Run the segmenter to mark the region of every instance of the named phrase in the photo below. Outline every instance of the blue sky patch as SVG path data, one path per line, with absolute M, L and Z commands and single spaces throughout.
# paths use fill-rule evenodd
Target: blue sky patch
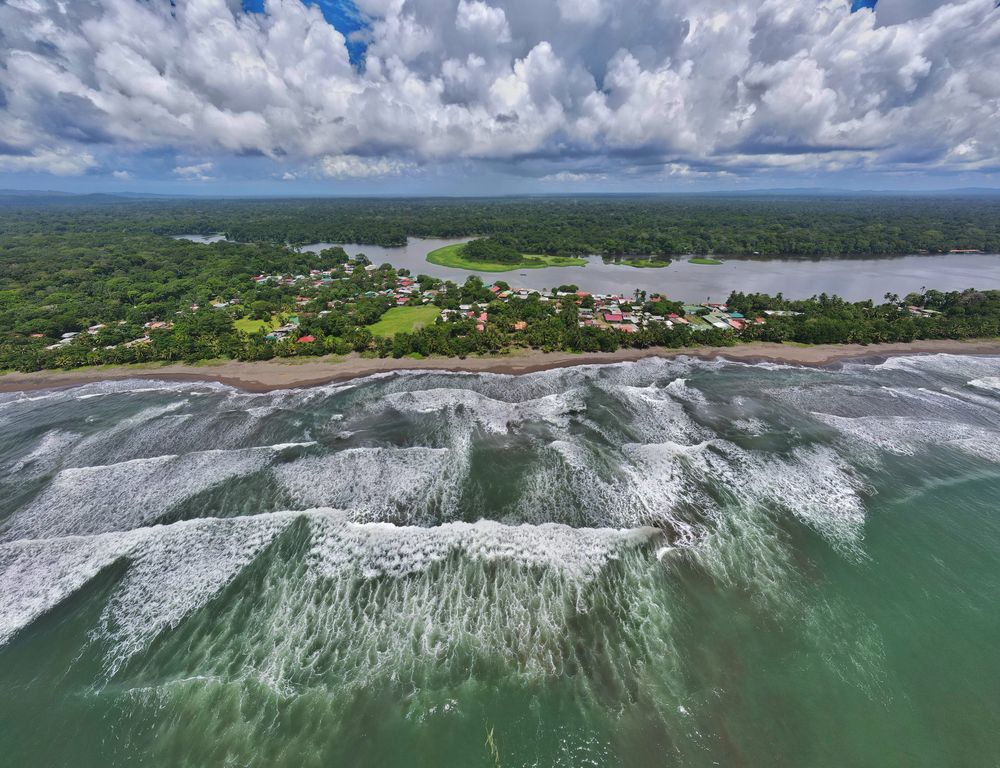
M 330 24 L 347 38 L 347 46 L 351 63 L 357 67 L 363 58 L 367 45 L 366 41 L 351 38 L 351 34 L 355 32 L 362 32 L 368 29 L 368 23 L 363 15 L 351 0 L 302 0 L 308 5 L 318 6 L 324 17 Z M 242 7 L 245 13 L 265 13 L 265 0 L 242 0 Z

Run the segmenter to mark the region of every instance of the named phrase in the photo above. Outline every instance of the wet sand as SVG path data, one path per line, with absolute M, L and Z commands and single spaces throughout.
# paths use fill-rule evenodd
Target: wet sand
M 666 358 L 684 356 L 706 359 L 719 358 L 747 362 L 768 362 L 822 367 L 846 360 L 877 359 L 903 355 L 944 353 L 951 354 L 1000 355 L 1000 340 L 956 341 L 945 340 L 875 345 L 824 345 L 802 346 L 767 343 L 742 344 L 731 347 L 709 347 L 622 349 L 612 353 L 577 353 L 522 350 L 502 356 L 458 358 L 438 357 L 420 359 L 368 358 L 359 356 L 289 359 L 254 362 L 223 361 L 196 365 L 173 364 L 90 368 L 66 371 L 0 374 L 0 392 L 8 392 L 62 388 L 109 380 L 133 379 L 217 382 L 251 392 L 314 386 L 377 374 L 399 371 L 437 371 L 521 374 L 569 366 L 609 364 L 658 357 Z

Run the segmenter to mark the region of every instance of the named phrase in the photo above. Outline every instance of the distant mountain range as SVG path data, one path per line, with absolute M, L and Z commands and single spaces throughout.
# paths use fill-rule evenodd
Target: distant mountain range
M 186 199 L 190 196 L 135 192 L 107 193 L 94 192 L 90 193 L 80 193 L 52 190 L 32 190 L 0 189 L 0 199 L 76 199 L 107 199 L 111 200 L 122 199 Z

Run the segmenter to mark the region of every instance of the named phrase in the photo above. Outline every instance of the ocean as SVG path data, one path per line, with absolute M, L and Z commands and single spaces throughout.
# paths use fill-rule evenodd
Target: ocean
M 679 359 L 560 369 L 526 375 L 398 373 L 316 388 L 250 394 L 218 384 L 123 381 L 0 396 L 0 764 L 14 766 L 456 766 L 754 766 L 998 766 L 1000 753 L 1000 358 L 935 355 L 816 368 Z

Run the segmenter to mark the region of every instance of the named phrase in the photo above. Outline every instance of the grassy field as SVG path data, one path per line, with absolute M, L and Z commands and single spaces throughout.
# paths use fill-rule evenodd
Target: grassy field
M 237 331 L 248 334 L 252 334 L 262 330 L 270 331 L 282 324 L 279 316 L 274 315 L 268 320 L 258 320 L 246 317 L 234 321 L 233 325 Z
M 623 258 L 610 262 L 616 265 L 621 265 L 639 268 L 661 268 L 669 266 L 672 262 L 668 259 L 630 258 Z
M 390 309 L 375 323 L 366 328 L 375 336 L 389 337 L 399 332 L 411 332 L 433 321 L 440 314 L 440 309 L 431 305 L 415 306 L 395 307 Z
M 462 252 L 464 244 L 460 243 L 442 247 L 427 254 L 427 261 L 437 265 L 483 272 L 503 272 L 516 270 L 548 267 L 581 266 L 586 265 L 587 261 L 581 258 L 527 254 L 523 255 L 522 261 L 517 264 L 509 264 L 485 262 L 470 260 L 463 257 Z
M 693 264 L 708 265 L 721 265 L 723 262 L 717 259 L 700 257 L 696 257 L 688 260 L 688 262 Z

